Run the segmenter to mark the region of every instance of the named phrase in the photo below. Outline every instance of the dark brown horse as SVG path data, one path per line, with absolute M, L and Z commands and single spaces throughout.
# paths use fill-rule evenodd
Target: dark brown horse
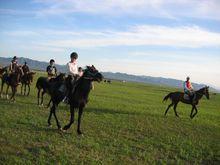
M 63 82 L 65 79 L 65 75 L 64 73 L 60 73 L 56 78 L 51 78 L 50 80 L 46 77 L 39 77 L 36 83 L 36 88 L 38 89 L 38 93 L 37 98 L 38 96 L 38 105 L 41 105 L 42 107 L 43 103 L 43 97 L 45 93 L 49 93 L 50 86 L 54 83 L 57 82 Z M 40 100 L 41 98 L 41 102 Z
M 51 119 L 52 115 L 54 115 L 57 125 L 58 129 L 62 130 L 66 130 L 70 128 L 74 121 L 74 117 L 75 109 L 77 108 L 79 109 L 78 114 L 78 121 L 77 132 L 78 134 L 82 134 L 80 127 L 82 114 L 83 114 L 83 110 L 88 101 L 88 97 L 91 89 L 92 83 L 94 81 L 98 81 L 98 82 L 102 81 L 103 77 L 101 73 L 100 73 L 96 70 L 94 66 L 89 67 L 89 65 L 86 70 L 84 72 L 83 76 L 77 80 L 76 84 L 71 84 L 72 80 L 67 78 L 65 81 L 66 86 L 69 93 L 70 114 L 71 114 L 69 123 L 62 129 L 60 124 L 56 115 L 56 111 L 59 104 L 64 98 L 65 96 L 64 92 L 62 92 L 58 89 L 60 88 L 62 84 L 60 83 L 55 83 L 51 89 L 50 87 L 50 93 L 52 101 L 52 105 L 49 116 L 48 121 L 49 127 L 51 124 Z
M 3 74 L 7 72 L 8 67 L 4 67 L 2 68 L 1 66 L 0 71 L 0 78 L 2 78 Z
M 196 104 L 197 106 L 199 102 L 199 101 L 203 96 L 204 94 L 208 100 L 209 98 L 209 87 L 205 86 L 207 87 L 202 88 L 197 91 L 195 91 L 195 96 L 193 102 L 188 98 L 184 98 L 184 93 L 182 92 L 172 92 L 168 94 L 168 95 L 164 97 L 163 101 L 167 101 L 169 98 L 172 102 L 168 107 L 165 112 L 165 117 L 169 109 L 173 106 L 174 106 L 174 111 L 176 116 L 179 117 L 176 110 L 178 103 L 181 102 L 183 103 L 192 105 L 191 115 L 190 113 L 191 120 L 193 118 L 194 118 L 198 111 L 197 110 Z M 194 112 L 195 109 L 195 114 Z
M 30 86 L 33 81 L 34 75 L 37 73 L 35 72 L 27 72 L 29 73 L 25 73 L 21 78 L 21 94 L 23 94 L 28 96 L 30 93 Z M 28 88 L 27 94 L 26 94 L 26 90 L 27 86 Z M 23 89 L 24 86 L 24 91 Z
M 12 95 L 10 99 L 11 101 L 15 101 L 15 95 L 17 91 L 17 86 L 18 88 L 20 78 L 23 74 L 22 68 L 19 65 L 15 71 L 15 72 L 8 74 L 10 73 L 7 73 L 3 74 L 2 79 L 1 91 L 0 92 L 1 97 L 3 97 L 2 93 L 3 91 L 4 84 L 7 84 L 6 92 L 6 96 L 7 100 L 9 98 L 8 95 L 8 91 L 9 87 L 11 87 L 12 93 Z

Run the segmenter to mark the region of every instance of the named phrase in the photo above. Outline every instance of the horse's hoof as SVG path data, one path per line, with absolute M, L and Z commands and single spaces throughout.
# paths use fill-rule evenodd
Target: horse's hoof
M 78 135 L 82 135 L 83 133 L 79 130 L 77 131 Z
M 48 127 L 51 128 L 52 128 L 52 124 L 48 124 Z
M 68 126 L 64 126 L 63 129 L 63 130 L 67 130 L 69 127 Z
M 68 131 L 63 129 L 62 128 L 62 132 L 65 133 Z

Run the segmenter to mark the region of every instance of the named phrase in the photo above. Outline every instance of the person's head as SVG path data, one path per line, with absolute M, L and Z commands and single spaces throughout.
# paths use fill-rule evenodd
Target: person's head
M 70 56 L 71 62 L 75 62 L 78 58 L 78 54 L 76 52 L 72 52 Z
M 13 62 L 17 62 L 17 57 L 15 55 L 12 60 Z
M 27 65 L 27 62 L 25 60 L 24 65 Z
M 55 64 L 55 60 L 53 59 L 50 60 L 50 65 L 54 65 Z
M 188 77 L 187 75 L 186 81 L 189 81 L 190 79 L 189 75 Z

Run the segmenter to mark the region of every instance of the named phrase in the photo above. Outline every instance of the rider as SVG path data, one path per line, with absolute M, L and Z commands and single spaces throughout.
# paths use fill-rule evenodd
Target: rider
M 57 70 L 55 66 L 55 61 L 56 60 L 52 59 L 50 61 L 49 67 L 48 65 L 46 70 L 48 74 L 48 79 L 52 78 L 56 76 L 57 76 Z
M 22 74 L 22 75 L 21 75 L 17 76 L 17 84 L 19 85 L 20 84 L 20 80 L 21 76 L 23 76 L 23 71 L 21 67 L 18 65 L 18 58 L 15 56 L 14 56 L 10 64 L 9 69 L 10 73 L 15 73 L 19 71 L 20 69 Z
M 191 102 L 193 102 L 194 94 L 194 90 L 192 85 L 190 81 L 189 82 L 190 78 L 191 77 L 187 77 L 185 82 L 184 83 L 184 93 L 188 95 L 190 99 Z
M 15 73 L 18 67 L 19 67 L 18 62 L 18 60 L 16 56 L 14 56 L 11 62 L 9 67 L 9 71 L 12 73 Z
M 26 60 L 24 64 L 22 67 L 24 74 L 28 74 L 30 71 L 29 67 L 28 66 Z
M 67 82 L 67 89 L 65 93 L 65 97 L 63 101 L 67 103 L 68 103 L 70 91 L 72 92 L 73 91 L 75 87 L 74 88 L 75 83 L 78 79 L 80 77 L 83 75 L 82 70 L 82 68 L 78 68 L 77 62 L 78 56 L 79 55 L 75 52 L 72 52 L 70 56 L 70 62 L 67 63 L 67 70 L 68 80 L 72 80 L 69 82 Z M 65 91 L 62 89 L 60 89 L 61 92 Z

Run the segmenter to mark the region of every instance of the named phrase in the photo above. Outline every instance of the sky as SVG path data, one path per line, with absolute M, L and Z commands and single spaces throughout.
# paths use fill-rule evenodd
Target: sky
M 121 72 L 131 74 L 180 79 L 185 80 L 186 76 L 190 76 L 193 82 L 203 83 L 220 89 L 220 0 L 123 0 L 0 0 L 0 57 L 14 57 L 12 56 L 25 57 L 42 61 L 48 61 L 52 58 L 59 64 L 66 64 L 69 60 L 70 53 L 74 51 L 78 53 L 79 57 L 78 62 L 79 66 L 94 65 L 101 71 Z

